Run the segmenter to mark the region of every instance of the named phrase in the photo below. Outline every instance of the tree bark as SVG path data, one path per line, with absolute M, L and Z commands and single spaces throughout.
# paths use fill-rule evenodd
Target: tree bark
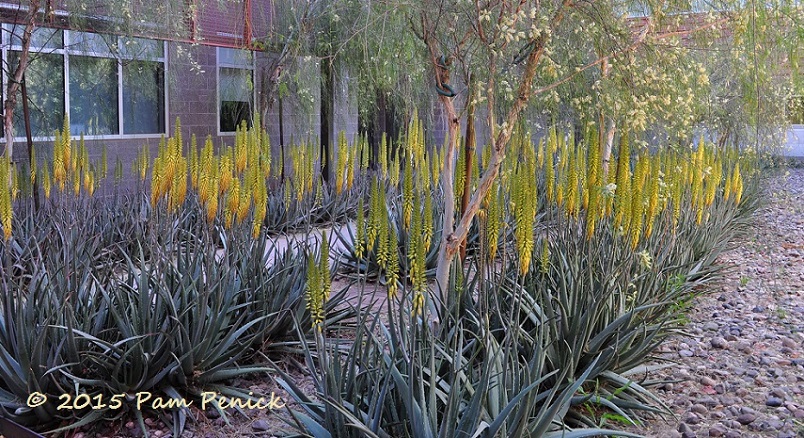
M 40 6 L 40 0 L 30 0 L 28 6 L 28 10 L 24 18 L 25 26 L 21 40 L 22 49 L 20 53 L 17 66 L 13 73 L 9 79 L 6 91 L 6 99 L 4 103 L 4 132 L 6 141 L 5 150 L 6 157 L 12 158 L 13 154 L 13 143 L 14 139 L 13 122 L 13 114 L 17 101 L 17 96 L 24 73 L 27 68 L 29 56 L 31 35 L 35 26 L 34 21 Z
M 443 303 L 448 303 L 448 294 L 449 270 L 462 241 L 466 236 L 482 201 L 490 190 L 492 184 L 498 175 L 504 156 L 505 149 L 522 112 L 533 93 L 532 83 L 536 73 L 536 69 L 543 56 L 549 36 L 543 33 L 540 37 L 532 41 L 533 48 L 526 58 L 525 68 L 517 89 L 517 96 L 506 116 L 499 132 L 495 137 L 493 133 L 490 140 L 492 150 L 489 164 L 459 221 L 457 227 L 454 226 L 454 194 L 451 183 L 454 177 L 452 165 L 459 129 L 458 117 L 451 99 L 442 95 L 440 97 L 450 124 L 450 136 L 442 178 L 444 182 L 444 197 L 445 211 L 436 272 L 436 285 Z M 424 41 L 429 50 L 431 62 L 434 67 L 437 84 L 442 85 L 442 69 L 434 43 L 425 33 Z M 565 10 L 570 5 L 569 0 L 564 0 L 551 21 L 551 28 L 555 29 L 563 19 Z M 493 100 L 493 90 L 490 86 L 487 98 L 491 104 Z

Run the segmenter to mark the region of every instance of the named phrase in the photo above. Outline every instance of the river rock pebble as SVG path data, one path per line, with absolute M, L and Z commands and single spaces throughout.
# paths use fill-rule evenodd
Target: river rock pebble
M 668 437 L 668 429 L 684 436 L 741 437 L 804 437 L 804 167 L 786 169 L 773 169 L 763 183 L 762 205 L 754 214 L 751 229 L 733 243 L 733 247 L 722 254 L 718 261 L 729 269 L 721 282 L 711 284 L 709 292 L 701 295 L 687 313 L 688 322 L 681 333 L 670 338 L 656 349 L 657 357 L 675 362 L 673 366 L 652 373 L 649 379 L 664 382 L 651 389 L 674 411 L 675 418 L 654 418 L 628 430 L 649 437 Z

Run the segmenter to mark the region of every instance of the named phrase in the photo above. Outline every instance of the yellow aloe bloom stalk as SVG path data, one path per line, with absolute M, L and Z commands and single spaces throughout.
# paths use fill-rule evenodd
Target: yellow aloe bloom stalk
M 266 180 L 255 173 L 256 177 L 252 189 L 252 196 L 254 200 L 254 210 L 252 226 L 252 237 L 257 238 L 262 230 L 262 226 L 267 212 L 267 204 L 268 196 Z M 289 203 L 289 198 L 287 200 Z
M 323 230 L 322 234 L 321 251 L 321 255 L 319 263 L 319 270 L 321 277 L 321 299 L 322 307 L 328 300 L 331 293 L 331 278 L 329 264 L 329 242 L 327 232 Z
M 324 304 L 322 298 L 322 277 L 321 273 L 313 255 L 309 253 L 305 293 L 307 308 L 311 315 L 312 327 L 320 332 L 322 328 L 321 326 L 324 320 Z
M 50 174 L 49 167 L 45 162 L 42 169 L 42 185 L 46 200 L 49 199 L 52 187 L 52 183 Z
M 388 180 L 392 187 L 398 187 L 400 180 L 400 175 L 401 159 L 399 151 L 397 151 L 397 154 L 391 162 L 388 173 Z
M 212 223 L 217 215 L 219 197 L 218 186 L 218 178 L 215 176 L 211 176 L 208 181 L 210 193 L 205 205 L 206 209 L 206 218 L 209 223 Z
M 11 163 L 8 155 L 4 155 L 0 160 L 0 226 L 2 224 L 4 240 L 8 241 L 12 236 L 13 209 L 12 200 L 12 186 Z
M 434 151 L 428 158 L 430 165 L 431 186 L 431 190 L 435 190 L 439 185 L 442 166 L 442 162 L 439 155 L 438 151 Z
M 413 165 L 409 158 L 405 163 L 403 182 L 402 201 L 403 224 L 406 231 L 410 229 L 411 221 L 411 217 L 413 213 L 414 193 L 414 185 L 412 169 Z
M 29 170 L 30 176 L 29 180 L 31 185 L 31 187 L 35 186 L 38 169 L 38 165 L 36 155 L 36 151 L 35 153 L 36 148 L 31 148 L 30 166 Z
M 628 132 L 624 131 L 621 136 L 619 150 L 617 169 L 615 201 L 615 227 L 621 227 L 627 229 L 630 218 L 631 197 L 630 195 L 631 189 L 630 185 L 631 181 L 630 162 L 630 146 L 628 136 Z
M 55 133 L 55 137 L 53 149 L 53 174 L 54 180 L 59 187 L 59 191 L 63 193 L 66 179 L 66 174 L 64 164 L 64 159 L 63 144 L 61 140 L 61 133 L 57 130 Z
M 661 157 L 656 156 L 652 161 L 650 173 L 648 202 L 646 216 L 647 222 L 644 235 L 646 239 L 649 238 L 652 233 L 656 217 L 659 211 L 659 189 L 661 177 L 660 178 L 662 164 Z
M 233 164 L 229 153 L 229 148 L 226 148 L 221 155 L 219 161 L 219 194 L 226 193 L 229 189 L 232 183 L 233 177 Z
M 590 140 L 588 144 L 589 149 L 588 153 L 586 185 L 585 189 L 586 209 L 586 240 L 591 239 L 594 234 L 597 220 L 600 218 L 601 210 L 600 199 L 602 171 L 602 164 L 600 156 L 600 146 L 595 132 L 587 136 Z
M 387 261 L 384 268 L 385 271 L 389 297 L 395 295 L 398 289 L 399 271 L 398 237 L 395 228 L 388 226 L 386 220 L 386 232 L 384 233 L 385 241 L 384 246 L 387 253 Z M 378 251 L 378 260 L 379 256 L 380 251 Z
M 463 194 L 464 186 L 466 178 L 471 176 L 466 174 L 465 170 L 466 162 L 466 156 L 464 147 L 459 147 L 458 150 L 457 161 L 454 170 L 454 194 L 456 202 L 460 205 L 460 201 Z
M 504 208 L 503 199 L 501 195 L 501 188 L 498 180 L 487 194 L 485 201 L 487 214 L 486 213 L 485 229 L 486 245 L 490 262 L 495 259 L 498 248 L 499 236 L 503 223 Z
M 272 159 L 272 151 L 271 147 L 270 138 L 267 133 L 263 130 L 260 137 L 261 141 L 261 159 L 260 161 L 262 165 L 263 173 L 264 178 L 270 178 L 271 173 Z
M 243 180 L 242 184 L 238 178 L 238 184 L 239 198 L 237 206 L 236 217 L 236 223 L 243 223 L 247 217 L 251 204 L 251 193 L 250 186 L 247 180 Z
M 346 139 L 344 131 L 340 131 L 338 135 L 338 145 L 335 160 L 335 192 L 339 195 L 341 194 L 344 186 L 345 172 L 347 171 L 348 155 L 348 148 L 346 144 Z
M 91 195 L 90 191 L 94 191 L 92 180 L 91 171 L 87 170 L 83 172 L 83 178 L 82 182 L 84 191 Z
M 431 245 L 434 232 L 434 223 L 432 197 L 429 193 L 422 193 L 422 197 L 424 198 L 424 207 L 422 215 L 423 223 L 422 235 L 425 251 L 429 249 Z
M 358 200 L 358 201 L 355 225 L 356 231 L 355 230 L 354 248 L 355 254 L 358 259 L 362 259 L 365 252 L 366 242 L 366 234 L 365 211 L 364 202 L 362 196 Z
M 410 230 L 410 238 L 408 243 L 407 254 L 409 265 L 408 275 L 415 291 L 419 286 L 419 277 L 423 277 L 424 271 L 424 261 L 423 250 L 421 251 L 422 255 L 420 258 L 420 249 L 423 248 L 422 229 L 422 217 L 418 213 L 413 219 Z M 396 250 L 392 246 L 391 251 Z
M 416 291 L 418 292 L 414 292 L 411 312 L 413 317 L 421 317 L 423 314 L 425 306 L 425 296 L 423 293 Z
M 515 226 L 514 235 L 516 242 L 519 259 L 520 273 L 523 275 L 529 272 L 534 245 L 534 224 L 536 211 L 535 190 L 535 185 L 532 180 L 528 175 L 527 166 L 520 166 L 514 175 L 513 188 L 511 196 L 515 199 L 514 212 Z
M 730 200 L 732 191 L 733 179 L 733 171 L 729 173 L 728 172 L 724 186 L 723 198 L 726 202 Z
M 644 185 L 645 178 L 648 171 L 649 158 L 645 154 L 641 154 L 638 158 L 636 166 L 636 171 L 631 189 L 631 201 L 630 216 L 627 229 L 630 238 L 631 248 L 635 249 L 639 242 L 642 233 L 645 199 L 645 195 L 646 191 Z
M 567 157 L 568 161 L 567 166 L 567 177 L 565 181 L 566 186 L 565 191 L 567 199 L 566 211 L 569 217 L 575 217 L 578 212 L 578 207 L 580 204 L 580 197 L 578 192 L 579 180 L 578 164 L 579 159 L 574 147 L 572 152 L 568 153 Z
M 69 122 L 67 118 L 65 118 L 62 133 L 60 137 L 62 144 L 61 148 L 63 156 L 63 163 L 65 171 L 65 174 L 69 173 L 72 161 L 71 146 L 71 136 L 70 131 Z
M 380 212 L 384 210 L 384 201 L 381 193 L 379 177 L 375 177 L 372 182 L 369 203 L 369 214 L 366 232 L 367 242 L 367 250 L 371 251 L 374 246 L 377 242 L 380 232 L 381 223 L 383 219 Z
M 377 250 L 377 261 L 380 268 L 384 270 L 388 269 L 389 263 L 390 253 L 392 249 L 390 246 L 391 242 L 389 235 L 391 232 L 387 212 L 383 206 L 382 210 L 378 210 L 375 219 L 378 219 Z M 396 247 L 393 246 L 393 251 L 396 251 Z
M 733 175 L 734 186 L 732 190 L 735 196 L 735 204 L 739 205 L 742 197 L 743 191 L 743 181 L 740 170 L 740 166 L 739 161 L 735 166 L 734 170 Z
M 545 275 L 549 272 L 550 262 L 550 255 L 549 242 L 546 236 L 542 240 L 542 248 L 540 253 L 539 264 L 541 274 Z
M 576 150 L 576 167 L 578 187 L 575 189 L 579 192 L 578 201 L 576 207 L 576 213 L 580 212 L 581 208 L 588 209 L 589 194 L 585 189 L 587 186 L 587 178 L 588 174 L 587 167 L 587 158 L 580 144 Z
M 356 173 L 359 169 L 359 151 L 358 144 L 353 141 L 353 144 L 348 148 L 349 152 L 349 159 L 347 164 L 346 185 L 347 190 L 351 190 L 354 184 Z M 345 133 L 344 135 L 344 142 L 345 140 Z
M 249 142 L 246 135 L 241 134 L 241 138 L 235 142 L 234 157 L 234 171 L 238 176 L 242 174 L 246 167 L 249 148 L 257 147 L 259 145 L 254 144 L 253 140 Z M 259 130 L 255 127 L 251 132 L 255 133 Z

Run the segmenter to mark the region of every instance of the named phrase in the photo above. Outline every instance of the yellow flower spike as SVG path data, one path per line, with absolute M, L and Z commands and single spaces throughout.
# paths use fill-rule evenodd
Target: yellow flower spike
M 550 262 L 550 254 L 548 238 L 544 237 L 542 240 L 542 248 L 540 254 L 539 263 L 540 273 L 544 275 L 549 272 Z
M 729 201 L 731 197 L 733 181 L 733 172 L 730 172 L 726 178 L 726 183 L 725 181 L 724 188 L 723 197 L 724 201 Z
M 398 156 L 392 159 L 389 166 L 388 173 L 388 177 L 387 181 L 391 187 L 398 187 L 400 180 L 400 161 Z
M 329 264 L 329 240 L 326 231 L 322 231 L 321 254 L 319 264 L 319 270 L 321 277 L 321 295 L 320 299 L 322 307 L 322 313 L 323 311 L 323 307 L 329 299 L 331 292 L 331 278 Z
M 659 193 L 661 164 L 662 164 L 660 157 L 656 157 L 652 161 L 649 184 L 649 193 L 647 210 L 646 214 L 647 222 L 644 235 L 646 239 L 650 237 L 652 233 L 656 217 L 658 213 L 659 201 Z
M 490 262 L 495 259 L 498 248 L 499 236 L 503 223 L 504 207 L 501 192 L 500 182 L 496 182 L 487 196 L 486 202 L 487 204 L 486 233 L 486 245 Z
M 13 209 L 12 202 L 12 188 L 8 182 L 11 178 L 10 171 L 10 162 L 9 157 L 5 156 L 0 159 L 0 226 L 2 224 L 4 240 L 8 241 L 12 236 Z
M 208 223 L 212 223 L 217 215 L 219 195 L 218 194 L 218 181 L 216 177 L 211 177 L 209 181 L 209 191 L 210 193 L 205 205 L 206 209 L 206 218 Z
M 578 191 L 578 181 L 579 177 L 578 170 L 578 158 L 575 153 L 573 153 L 567 157 L 569 161 L 567 164 L 568 172 L 566 180 L 566 187 L 565 191 L 567 199 L 566 211 L 569 217 L 575 217 L 577 212 L 577 208 L 579 204 L 580 198 Z
M 578 185 L 576 189 L 579 194 L 575 212 L 579 214 L 581 209 L 588 210 L 588 191 L 586 190 L 588 173 L 587 168 L 587 159 L 586 154 L 581 148 L 580 144 L 576 150 L 576 156 L 577 158 L 576 163 L 577 181 Z
M 586 170 L 586 184 L 584 188 L 586 203 L 586 236 L 587 240 L 591 239 L 594 233 L 596 222 L 602 218 L 602 207 L 600 198 L 602 187 L 602 164 L 600 154 L 600 145 L 598 141 L 597 133 L 590 129 L 588 136 L 588 154 Z
M 358 160 L 360 159 L 359 155 L 358 144 L 353 144 L 349 149 L 350 153 L 350 157 L 349 162 L 347 168 L 347 178 L 346 182 L 347 186 L 347 190 L 351 190 L 354 185 L 356 173 L 359 169 L 360 162 Z
M 631 206 L 630 191 L 631 176 L 630 167 L 630 146 L 628 136 L 628 132 L 624 131 L 621 135 L 617 167 L 616 187 L 615 198 L 615 227 L 627 228 L 630 217 L 629 211 Z
M 432 197 L 428 194 L 422 194 L 424 201 L 424 207 L 422 215 L 423 225 L 422 234 L 424 250 L 429 250 L 434 232 L 434 227 L 433 220 L 434 222 L 433 212 Z
M 69 169 L 69 165 L 70 167 L 72 162 L 71 147 L 71 136 L 70 131 L 69 122 L 67 118 L 65 118 L 62 132 L 61 136 L 63 159 L 63 164 L 65 167 L 65 174 Z
M 345 133 L 341 130 L 338 135 L 337 148 L 335 159 L 335 191 L 337 195 L 341 195 L 344 185 L 344 181 L 348 158 L 348 151 L 345 146 Z
M 236 142 L 234 152 L 234 170 L 237 176 L 242 174 L 246 168 L 249 144 L 246 142 L 245 137 L 238 142 Z M 256 128 L 253 130 L 256 131 Z
M 387 261 L 384 268 L 386 275 L 386 282 L 388 289 L 389 297 L 395 295 L 398 289 L 399 271 L 398 238 L 395 229 L 391 228 L 386 225 L 386 232 L 384 233 L 385 241 L 384 246 L 387 252 Z M 378 252 L 378 260 L 379 258 L 379 250 Z
M 51 175 L 50 177 L 49 166 L 45 162 L 42 171 L 42 185 L 44 193 L 46 199 L 49 199 L 51 191 L 52 186 Z
M 466 178 L 470 177 L 470 175 L 466 175 L 465 168 L 466 158 L 465 149 L 461 146 L 458 151 L 457 161 L 454 170 L 454 192 L 455 198 L 460 206 L 460 200 L 463 194 L 464 186 Z
M 321 300 L 321 275 L 318 267 L 312 254 L 308 254 L 308 262 L 305 295 L 308 310 L 311 316 L 312 327 L 320 330 L 323 319 L 323 304 Z
M 402 202 L 403 224 L 406 231 L 410 229 L 411 225 L 411 217 L 413 213 L 414 192 L 413 189 L 414 183 L 412 170 L 413 164 L 406 159 L 403 180 Z
M 372 182 L 369 204 L 368 220 L 366 232 L 367 242 L 367 250 L 371 251 L 374 246 L 379 243 L 378 241 L 380 230 L 380 228 L 383 218 L 381 218 L 381 210 L 384 209 L 382 195 L 380 192 L 380 184 L 379 177 L 375 177 Z
M 181 158 L 179 161 L 178 167 L 179 171 L 177 178 L 175 180 L 175 186 L 172 191 L 175 199 L 175 203 L 177 208 L 181 206 L 184 203 L 188 189 L 188 165 L 185 159 Z
M 631 248 L 635 249 L 639 242 L 642 232 L 645 198 L 646 191 L 644 185 L 645 178 L 648 171 L 648 162 L 649 158 L 645 154 L 641 154 L 638 158 L 633 182 L 631 186 L 631 197 L 630 220 L 628 223 L 627 231 L 630 239 Z
M 252 237 L 257 238 L 262 230 L 263 223 L 267 212 L 267 205 L 268 193 L 265 179 L 260 177 L 258 176 L 254 185 L 252 195 L 254 199 L 254 212 L 252 226 Z
M 90 189 L 90 188 L 92 184 L 92 179 L 90 173 L 92 173 L 88 170 L 83 172 L 83 178 L 82 182 L 84 191 L 90 194 L 91 196 Z
M 228 153 L 221 154 L 219 165 L 219 194 L 226 193 L 229 189 L 232 183 L 233 177 L 232 173 L 233 171 L 231 158 Z
M 534 236 L 535 202 L 530 193 L 528 186 L 532 181 L 528 177 L 527 172 L 520 167 L 515 173 L 512 190 L 512 198 L 515 198 L 514 213 L 515 225 L 514 236 L 516 241 L 517 251 L 519 258 L 520 274 L 524 275 L 529 271 L 530 267 L 531 258 L 534 246 Z
M 366 235 L 365 212 L 364 202 L 361 196 L 358 201 L 355 225 L 356 230 L 355 233 L 354 246 L 355 254 L 358 259 L 362 259 L 364 254 L 366 243 Z
M 734 185 L 733 190 L 735 197 L 735 204 L 739 205 L 742 197 L 743 191 L 743 181 L 740 170 L 740 165 L 738 162 L 735 166 L 733 174 L 734 181 Z
M 415 317 L 421 317 L 423 314 L 425 306 L 425 295 L 420 292 L 415 292 L 413 297 L 412 310 L 412 315 L 415 319 Z
M 440 177 L 441 167 L 440 157 L 437 151 L 433 151 L 432 155 L 429 156 L 430 165 L 431 185 L 431 190 L 435 190 L 438 186 L 440 181 Z

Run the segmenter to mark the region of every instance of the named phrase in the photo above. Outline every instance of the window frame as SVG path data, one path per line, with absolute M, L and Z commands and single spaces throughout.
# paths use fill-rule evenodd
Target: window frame
M 146 38 L 140 39 L 153 41 L 162 48 L 161 56 L 137 56 L 120 49 L 126 40 L 134 37 L 118 35 L 105 35 L 114 39 L 117 48 L 110 48 L 106 53 L 82 50 L 72 46 L 72 39 L 77 35 L 83 33 L 95 35 L 102 35 L 96 33 L 65 29 L 49 28 L 43 26 L 36 29 L 50 29 L 62 32 L 62 44 L 61 48 L 30 46 L 30 54 L 42 53 L 63 56 L 64 92 L 64 115 L 70 117 L 70 57 L 74 56 L 104 58 L 116 60 L 117 68 L 117 112 L 118 134 L 103 134 L 83 135 L 86 140 L 146 139 L 159 138 L 168 134 L 169 118 L 168 41 Z M 145 134 L 126 134 L 124 122 L 123 81 L 123 62 L 135 60 L 147 61 L 161 63 L 164 73 L 162 78 L 164 118 L 163 122 L 164 132 Z M 2 31 L 2 38 L 0 42 L 3 61 L 8 60 L 10 53 L 21 51 L 21 46 L 12 44 L 12 31 L 14 23 L 0 23 Z M 2 77 L 2 93 L 6 92 L 10 75 L 3 72 Z M 55 140 L 55 136 L 34 136 L 32 140 L 38 142 Z M 18 132 L 14 137 L 14 141 L 25 141 L 25 135 Z M 73 137 L 81 136 L 76 132 L 70 132 Z M 0 139 L 5 141 L 5 134 Z
M 251 104 L 252 122 L 256 107 L 257 88 L 256 83 L 256 52 L 248 49 L 242 49 L 223 47 L 216 47 L 216 66 L 215 70 L 216 78 L 216 131 L 218 136 L 234 136 L 237 131 L 221 131 L 221 107 L 222 103 L 221 98 L 221 68 L 225 68 L 246 70 L 251 72 L 252 88 L 251 99 L 250 106 Z M 251 58 L 250 65 L 246 66 L 243 64 L 222 62 L 221 50 L 231 50 L 248 52 Z

